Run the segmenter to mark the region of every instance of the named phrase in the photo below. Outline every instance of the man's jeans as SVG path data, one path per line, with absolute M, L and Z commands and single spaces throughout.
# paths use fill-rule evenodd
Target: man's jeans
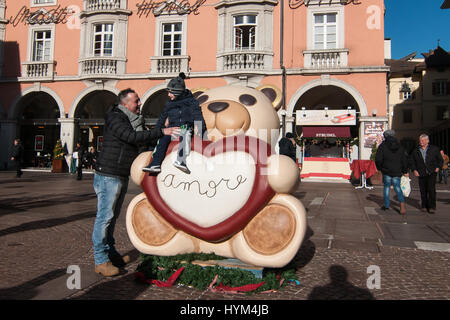
M 390 186 L 393 185 L 394 187 L 394 191 L 396 192 L 398 200 L 400 203 L 405 202 L 404 196 L 400 186 L 401 177 L 393 177 L 383 174 L 383 182 L 384 186 L 383 190 L 384 202 L 384 206 L 385 208 L 389 208 L 390 202 Z
M 124 178 L 105 176 L 95 173 L 94 178 L 94 189 L 98 197 L 97 212 L 92 237 L 94 252 L 94 258 L 96 266 L 110 261 L 110 257 L 119 255 L 114 246 L 115 242 L 113 235 L 117 218 L 118 218 L 128 186 L 128 178 Z

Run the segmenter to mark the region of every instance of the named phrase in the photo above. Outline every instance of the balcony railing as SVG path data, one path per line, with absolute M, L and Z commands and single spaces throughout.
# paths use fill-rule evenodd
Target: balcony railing
M 95 57 L 91 58 L 80 59 L 81 68 L 80 73 L 81 76 L 114 76 L 118 74 L 118 59 L 107 57 Z
M 190 57 L 188 56 L 156 56 L 151 58 L 151 74 L 164 74 L 173 73 L 188 72 L 188 68 Z
M 265 70 L 265 58 L 266 54 L 262 52 L 252 51 L 245 52 L 241 51 L 226 53 L 220 56 L 222 59 L 222 71 L 241 70 Z
M 224 71 L 253 71 L 264 70 L 272 67 L 271 62 L 273 55 L 269 53 L 260 51 L 235 51 L 231 52 L 225 53 L 217 55 L 218 61 L 218 66 L 219 70 Z
M 55 62 L 53 61 L 37 62 L 34 61 L 30 62 L 22 62 L 22 78 L 37 80 L 53 80 L 54 76 L 54 70 Z
M 304 56 L 305 68 L 309 69 L 322 70 L 336 69 L 343 68 L 348 66 L 348 49 L 332 49 L 330 50 L 307 50 L 303 51 Z
M 110 10 L 119 9 L 121 4 L 121 0 L 85 0 L 85 10 L 88 11 L 106 10 Z

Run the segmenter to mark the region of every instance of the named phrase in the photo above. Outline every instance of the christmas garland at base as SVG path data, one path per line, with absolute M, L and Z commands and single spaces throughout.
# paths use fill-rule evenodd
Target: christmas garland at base
M 195 260 L 222 260 L 227 258 L 213 254 L 199 253 L 193 253 L 189 254 L 182 254 L 174 256 L 157 256 L 140 254 L 141 263 L 137 268 L 135 276 L 137 280 L 148 283 L 154 283 L 159 286 L 163 286 L 167 287 L 173 284 L 177 284 L 189 286 L 202 290 L 209 288 L 214 291 L 228 291 L 236 293 L 243 292 L 247 294 L 280 290 L 288 281 L 293 281 L 297 284 L 299 284 L 297 275 L 295 273 L 295 267 L 292 262 L 286 266 L 278 269 L 266 268 L 263 271 L 263 279 L 257 278 L 252 272 L 236 268 L 230 269 L 218 266 L 209 266 L 203 267 L 190 263 Z M 217 284 L 215 288 L 213 284 Z

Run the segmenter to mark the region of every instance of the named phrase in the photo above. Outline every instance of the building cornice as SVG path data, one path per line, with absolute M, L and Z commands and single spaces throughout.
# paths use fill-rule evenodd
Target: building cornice
M 272 5 L 274 6 L 278 4 L 278 0 L 223 0 L 218 2 L 218 3 L 214 5 L 215 9 L 220 9 L 218 8 L 233 6 L 237 5 L 254 4 L 265 4 Z
M 164 80 L 176 76 L 176 73 L 164 74 L 138 73 L 139 74 L 105 75 L 103 78 L 101 75 L 97 75 L 91 79 L 87 76 L 70 75 L 64 76 L 55 76 L 53 81 L 49 81 L 44 78 L 41 82 L 53 82 L 76 81 L 103 79 L 128 80 L 139 80 L 143 79 L 154 80 Z M 340 74 L 344 75 L 356 73 L 385 73 L 389 71 L 389 67 L 385 66 L 359 66 L 339 69 L 319 70 L 315 70 L 299 68 L 286 69 L 287 75 L 299 75 L 310 76 L 327 74 L 340 75 Z M 234 71 L 216 71 L 192 72 L 188 74 L 188 78 L 213 78 L 229 76 L 274 76 L 278 76 L 282 74 L 282 69 L 262 70 L 251 71 L 247 70 L 240 72 Z M 17 78 L 6 78 L 0 79 L 0 83 L 25 82 L 35 82 L 40 80 L 34 78 L 32 79 L 28 78 L 21 77 Z

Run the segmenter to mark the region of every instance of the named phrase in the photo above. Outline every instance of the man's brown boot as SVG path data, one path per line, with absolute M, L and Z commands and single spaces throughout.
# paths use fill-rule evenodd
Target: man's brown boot
M 402 214 L 402 215 L 406 213 L 406 211 L 405 202 L 401 202 L 400 205 L 400 214 Z
M 112 262 L 108 261 L 108 262 L 98 265 L 95 266 L 95 272 L 99 274 L 101 274 L 106 277 L 109 277 L 114 276 L 119 274 L 119 270 L 117 267 L 113 266 Z

